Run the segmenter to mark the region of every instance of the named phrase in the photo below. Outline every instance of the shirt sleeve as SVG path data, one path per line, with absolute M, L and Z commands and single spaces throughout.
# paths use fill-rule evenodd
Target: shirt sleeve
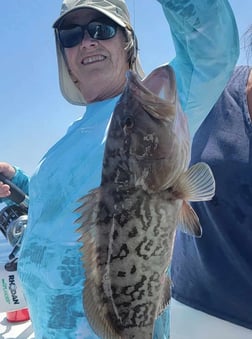
M 14 166 L 16 171 L 15 176 L 12 178 L 12 182 L 18 187 L 27 195 L 29 195 L 29 176 L 24 173 L 21 169 L 15 166 Z M 3 203 L 7 205 L 7 206 L 12 205 L 15 203 L 11 200 L 7 198 L 1 198 L 0 201 L 0 203 Z
M 25 172 L 20 169 L 21 168 L 15 167 L 16 171 L 15 175 L 12 180 L 14 184 L 18 186 L 24 193 L 28 195 L 29 193 L 29 179 L 30 179 L 28 175 L 24 173 Z
M 170 64 L 175 70 L 180 101 L 183 109 L 188 117 L 191 136 L 193 136 L 195 132 L 210 110 L 219 97 L 231 75 L 237 61 L 239 54 L 239 37 L 236 22 L 231 8 L 227 0 L 157 0 L 161 3 L 165 15 L 169 23 L 176 53 L 175 57 Z

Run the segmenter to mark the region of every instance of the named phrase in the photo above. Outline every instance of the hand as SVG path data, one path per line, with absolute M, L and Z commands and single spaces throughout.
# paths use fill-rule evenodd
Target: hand
M 0 173 L 2 173 L 6 178 L 11 179 L 14 177 L 15 173 L 15 168 L 9 164 L 4 162 L 0 162 Z M 0 198 L 4 198 L 9 196 L 11 194 L 9 185 L 5 184 L 3 184 L 0 180 Z

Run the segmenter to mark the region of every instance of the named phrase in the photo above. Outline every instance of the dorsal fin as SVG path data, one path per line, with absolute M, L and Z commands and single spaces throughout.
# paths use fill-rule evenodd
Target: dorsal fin
M 84 268 L 86 272 L 86 280 L 84 284 L 83 295 L 83 301 L 84 309 L 90 325 L 93 329 L 95 333 L 105 339 L 121 339 L 121 337 L 114 329 L 109 319 L 107 305 L 104 301 L 104 294 L 101 287 L 102 279 L 105 272 L 101 267 L 98 268 L 99 259 L 98 258 L 97 242 L 99 230 L 97 226 L 99 222 L 99 203 L 101 194 L 100 189 L 94 189 L 85 196 L 80 199 L 81 206 L 74 211 L 80 213 L 80 217 L 75 221 L 81 225 L 76 231 L 81 234 L 79 240 L 82 244 L 81 251 L 83 255 L 82 258 Z

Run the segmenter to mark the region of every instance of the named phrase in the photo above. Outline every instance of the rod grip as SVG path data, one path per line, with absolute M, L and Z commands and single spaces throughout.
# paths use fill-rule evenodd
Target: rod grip
M 1 181 L 5 184 L 9 185 L 10 187 L 11 195 L 7 198 L 18 204 L 19 204 L 23 202 L 26 198 L 26 197 L 25 193 L 10 180 L 5 177 L 1 172 L 0 175 L 0 181 Z

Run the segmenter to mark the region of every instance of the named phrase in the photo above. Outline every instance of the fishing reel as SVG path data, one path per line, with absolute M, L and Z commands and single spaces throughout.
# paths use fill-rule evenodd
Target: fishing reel
M 7 198 L 11 200 L 16 204 L 8 206 L 4 208 L 0 211 L 0 230 L 9 243 L 13 248 L 9 256 L 10 261 L 16 261 L 16 256 L 20 248 L 24 232 L 27 225 L 28 219 L 28 205 L 29 199 L 22 190 L 21 190 L 12 182 L 0 173 L 0 181 L 10 186 L 11 195 Z

